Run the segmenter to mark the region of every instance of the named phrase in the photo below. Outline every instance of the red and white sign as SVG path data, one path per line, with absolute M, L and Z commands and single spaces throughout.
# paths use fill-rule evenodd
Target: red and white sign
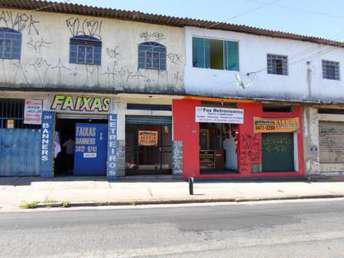
M 24 120 L 24 124 L 34 124 L 38 125 L 42 123 L 42 100 L 25 99 Z
M 239 124 L 243 124 L 244 122 L 244 111 L 243 109 L 233 108 L 227 108 L 209 107 L 205 107 L 197 106 L 195 112 L 195 121 L 199 123 L 224 123 Z

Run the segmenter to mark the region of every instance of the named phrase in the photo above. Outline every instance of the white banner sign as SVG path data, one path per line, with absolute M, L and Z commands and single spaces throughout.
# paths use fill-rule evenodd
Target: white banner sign
M 195 118 L 196 122 L 207 123 L 222 123 L 243 124 L 244 122 L 244 109 L 228 108 L 206 107 L 196 107 L 196 113 Z
M 24 123 L 27 124 L 34 124 L 38 125 L 42 123 L 42 100 L 25 99 L 24 119 Z

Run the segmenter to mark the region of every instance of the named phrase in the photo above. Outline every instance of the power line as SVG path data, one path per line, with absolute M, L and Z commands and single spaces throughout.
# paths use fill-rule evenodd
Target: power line
M 344 19 L 344 16 L 340 16 L 331 14 L 326 12 L 310 10 L 305 8 L 290 6 L 284 4 L 276 3 L 276 6 L 285 9 L 287 9 L 299 11 L 306 12 L 317 15 L 325 16 L 330 18 L 339 19 Z M 256 0 L 247 0 L 251 2 L 262 3 L 262 4 L 267 3 L 267 2 Z
M 271 2 L 266 3 L 266 2 L 257 7 L 246 11 L 237 15 L 230 17 L 229 20 L 238 18 L 245 15 L 249 14 L 249 13 L 257 11 L 267 6 L 273 5 L 276 4 L 276 3 L 282 1 L 280 0 L 276 0 Z

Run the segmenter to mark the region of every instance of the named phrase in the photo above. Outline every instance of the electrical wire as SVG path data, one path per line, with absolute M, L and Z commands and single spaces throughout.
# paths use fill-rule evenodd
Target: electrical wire
M 270 2 L 266 3 L 266 2 L 257 7 L 246 11 L 237 15 L 230 17 L 229 20 L 234 19 L 236 19 L 245 15 L 249 14 L 249 13 L 257 11 L 267 6 L 270 6 L 275 4 L 281 1 L 282 0 L 277 0 Z

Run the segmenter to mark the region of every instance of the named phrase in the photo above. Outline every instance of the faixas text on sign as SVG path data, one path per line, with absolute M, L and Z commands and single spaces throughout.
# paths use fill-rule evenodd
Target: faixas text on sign
M 82 96 L 60 95 L 55 95 L 52 102 L 51 106 L 51 110 L 58 111 L 65 111 L 88 112 L 101 112 L 105 113 L 109 112 L 110 104 L 112 99 L 108 97 L 98 96 Z

